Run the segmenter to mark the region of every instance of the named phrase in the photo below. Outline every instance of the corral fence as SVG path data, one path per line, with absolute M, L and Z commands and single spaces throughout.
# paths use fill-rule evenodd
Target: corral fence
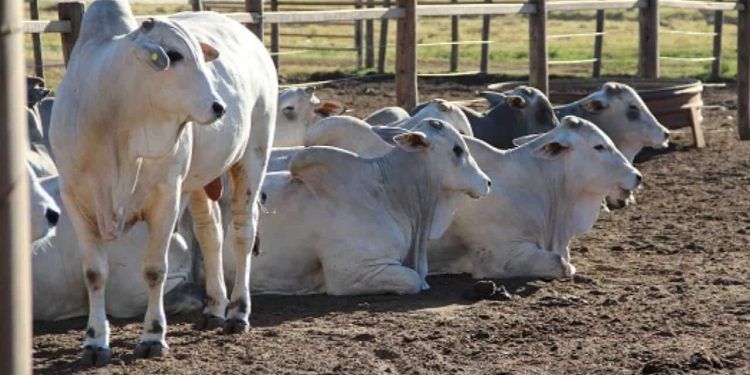
M 376 5 L 373 0 L 337 1 L 336 5 L 354 5 L 354 9 L 314 10 L 264 10 L 264 0 L 245 0 L 243 10 L 224 14 L 246 25 L 262 39 L 265 25 L 271 25 L 271 52 L 279 57 L 279 25 L 288 24 L 351 22 L 355 23 L 355 34 L 361 35 L 361 27 L 356 26 L 357 22 L 396 21 L 395 66 L 396 94 L 397 105 L 412 109 L 418 101 L 417 72 L 417 39 L 418 17 L 438 17 L 483 16 L 482 46 L 488 46 L 489 16 L 507 14 L 527 14 L 529 25 L 529 84 L 547 93 L 549 89 L 549 65 L 591 63 L 595 76 L 601 72 L 601 52 L 604 33 L 604 11 L 614 9 L 633 9 L 639 11 L 639 52 L 638 71 L 640 76 L 656 80 L 660 74 L 660 60 L 677 60 L 687 62 L 712 60 L 712 74 L 718 75 L 720 71 L 722 25 L 725 12 L 737 12 L 737 46 L 738 50 L 737 65 L 738 124 L 740 140 L 750 140 L 750 0 L 727 2 L 669 0 L 552 1 L 540 0 L 512 3 L 493 3 L 489 0 L 483 3 L 440 3 L 419 3 L 415 0 L 394 0 Z M 659 55 L 659 12 L 660 8 L 673 8 L 716 11 L 712 58 L 665 57 Z M 549 12 L 581 11 L 582 10 L 597 10 L 594 50 L 594 58 L 585 60 L 563 61 L 549 61 L 547 40 L 555 38 L 587 36 L 591 33 L 559 35 L 547 35 L 547 17 Z M 30 20 L 24 23 L 25 33 L 61 33 L 64 59 L 67 64 L 74 44 L 77 39 L 85 9 L 84 3 L 75 1 L 58 3 L 59 20 L 51 21 Z M 366 42 L 364 59 L 366 64 L 374 60 L 373 42 Z M 488 49 L 483 48 L 479 72 L 486 72 Z M 273 0 L 272 9 L 278 9 L 280 3 L 290 4 L 292 0 Z M 451 27 L 453 39 L 457 41 L 458 27 Z M 380 55 L 384 55 L 383 33 L 381 34 Z M 688 31 L 669 31 L 682 33 L 705 34 Z M 200 9 L 202 3 L 194 2 L 194 7 Z M 451 60 L 458 53 L 452 51 Z M 327 0 L 326 3 L 333 4 L 335 0 Z M 140 15 L 139 20 L 148 18 Z

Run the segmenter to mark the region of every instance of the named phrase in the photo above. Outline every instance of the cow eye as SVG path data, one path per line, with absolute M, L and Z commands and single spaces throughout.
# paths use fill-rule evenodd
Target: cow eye
M 171 50 L 167 52 L 167 55 L 172 63 L 179 61 L 183 59 L 183 55 L 180 53 L 176 51 Z
M 598 151 L 605 151 L 606 149 L 606 147 L 605 146 L 600 144 L 601 145 L 598 145 L 594 146 L 594 149 Z
M 639 107 L 638 106 L 634 104 L 630 104 L 629 106 L 629 110 L 635 111 L 639 111 Z
M 456 145 L 455 145 L 452 151 L 456 156 L 460 158 L 463 154 L 463 150 L 460 146 Z
M 291 112 L 294 111 L 294 107 L 292 106 L 287 106 L 283 108 L 283 111 L 287 112 Z

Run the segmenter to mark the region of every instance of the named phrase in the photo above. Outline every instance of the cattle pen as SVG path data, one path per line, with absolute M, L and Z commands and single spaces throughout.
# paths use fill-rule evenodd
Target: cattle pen
M 262 0 L 248 0 L 243 3 L 236 2 L 195 0 L 191 4 L 194 9 L 227 9 L 226 15 L 247 25 L 262 38 L 265 25 L 270 25 L 271 51 L 277 64 L 280 55 L 297 51 L 279 51 L 280 25 L 291 24 L 354 22 L 355 40 L 362 41 L 362 22 L 367 22 L 365 57 L 362 57 L 362 44 L 356 41 L 353 50 L 358 51 L 358 63 L 364 59 L 367 66 L 374 65 L 374 44 L 371 22 L 382 21 L 378 62 L 379 71 L 383 71 L 388 26 L 387 21 L 396 21 L 395 63 L 396 105 L 412 108 L 419 101 L 417 78 L 419 74 L 417 58 L 417 30 L 419 17 L 452 17 L 451 41 L 437 44 L 451 44 L 451 71 L 455 71 L 458 46 L 463 43 L 479 43 L 483 47 L 479 70 L 471 73 L 487 74 L 487 60 L 489 45 L 489 17 L 496 15 L 529 15 L 529 56 L 528 60 L 529 84 L 547 93 L 549 89 L 549 69 L 550 65 L 591 64 L 593 77 L 601 74 L 605 11 L 621 9 L 637 10 L 639 28 L 638 75 L 652 80 L 660 78 L 660 61 L 700 62 L 711 61 L 711 77 L 720 76 L 722 27 L 725 12 L 736 12 L 738 25 L 737 42 L 738 57 L 737 63 L 738 127 L 741 140 L 750 140 L 750 34 L 748 30 L 749 14 L 747 1 L 723 2 L 671 0 L 556 1 L 537 0 L 526 2 L 481 3 L 453 1 L 449 3 L 430 1 L 424 3 L 411 0 L 387 1 L 376 7 L 373 1 L 348 0 L 301 2 L 273 0 L 269 12 Z M 660 23 L 658 11 L 663 8 L 691 9 L 715 12 L 713 33 L 671 30 L 665 32 L 695 35 L 710 34 L 713 38 L 712 58 L 660 56 L 659 50 Z M 32 20 L 24 22 L 24 31 L 29 34 L 61 33 L 63 56 L 67 60 L 77 37 L 85 7 L 82 2 L 59 2 L 58 7 L 59 20 L 49 21 Z M 596 10 L 596 31 L 592 32 L 553 35 L 547 33 L 547 14 L 552 12 L 581 11 Z M 548 53 L 549 39 L 594 36 L 594 57 L 590 59 L 572 60 L 551 60 Z M 482 41 L 458 41 L 458 16 L 483 16 Z M 309 6 L 345 7 L 354 5 L 355 9 L 310 10 Z M 297 5 L 297 10 L 277 10 L 281 4 Z M 36 57 L 41 55 L 35 41 L 34 53 Z

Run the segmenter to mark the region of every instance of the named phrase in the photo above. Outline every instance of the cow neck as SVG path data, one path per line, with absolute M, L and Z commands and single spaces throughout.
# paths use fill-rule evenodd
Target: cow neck
M 521 147 L 502 154 L 502 184 L 510 187 L 509 191 L 517 192 L 519 196 L 528 207 L 523 207 L 523 212 L 536 227 L 538 231 L 536 238 L 523 239 L 537 244 L 541 248 L 560 254 L 567 254 L 567 248 L 573 236 L 581 234 L 590 229 L 598 215 L 603 196 L 597 196 L 585 193 L 583 184 L 569 176 L 566 157 L 556 160 L 542 160 L 531 155 L 532 147 Z
M 427 244 L 440 194 L 442 176 L 429 166 L 429 156 L 423 152 L 408 152 L 397 148 L 384 156 L 373 160 L 384 192 L 383 205 L 391 217 L 399 223 L 400 227 L 406 229 L 410 245 L 403 262 L 405 266 L 411 267 L 421 275 L 426 275 L 427 271 L 419 268 L 426 264 L 426 256 Z

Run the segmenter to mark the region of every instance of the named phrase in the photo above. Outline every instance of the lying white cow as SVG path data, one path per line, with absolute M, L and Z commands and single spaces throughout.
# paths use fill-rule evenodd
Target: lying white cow
M 645 147 L 664 148 L 668 146 L 670 133 L 655 117 L 634 89 L 622 83 L 608 82 L 603 85 L 601 89 L 582 99 L 564 106 L 556 107 L 555 111 L 558 116 L 574 115 L 591 121 L 604 131 L 628 160 L 632 162 L 637 154 Z M 617 199 L 613 197 L 607 197 L 607 202 L 610 207 L 623 207 L 634 200 L 632 196 L 627 199 Z
M 32 226 L 34 233 L 32 246 L 33 256 L 33 320 L 59 320 L 86 315 L 88 303 L 85 281 L 81 268 L 81 257 L 78 244 L 70 219 L 64 210 L 61 215 L 57 208 L 60 198 L 57 178 L 49 178 L 42 181 L 44 188 L 33 178 L 31 206 L 40 208 L 32 210 Z M 108 315 L 120 318 L 134 317 L 145 313 L 148 300 L 147 285 L 141 281 L 142 248 L 146 246 L 148 235 L 146 223 L 137 223 L 128 233 L 118 240 L 106 243 L 102 248 L 106 254 L 110 272 L 107 280 L 106 311 Z M 192 256 L 181 236 L 175 232 L 169 242 L 168 258 L 169 268 L 164 286 L 166 310 L 171 313 L 185 312 L 199 309 L 202 305 L 202 299 L 197 288 L 188 283 L 192 266 Z M 53 224 L 58 224 L 53 233 L 42 235 Z M 36 217 L 42 218 L 41 211 L 46 208 L 46 224 Z
M 276 132 L 273 145 L 275 147 L 289 147 L 302 145 L 304 137 L 309 127 L 324 118 L 342 113 L 344 109 L 341 105 L 330 101 L 321 102 L 314 94 L 315 88 L 311 86 L 303 88 L 292 88 L 281 91 L 278 98 L 278 110 L 276 124 Z
M 45 190 L 35 172 L 27 163 L 27 169 L 29 181 L 29 203 L 30 201 L 29 211 L 31 219 L 31 235 L 32 241 L 35 241 L 47 238 L 54 233 L 54 229 L 59 222 L 60 212 L 59 206 L 55 199 Z
M 430 119 L 422 122 L 414 131 L 394 137 L 398 147 L 381 158 L 367 159 L 337 148 L 311 146 L 292 157 L 289 172 L 270 173 L 262 190 L 267 197 L 265 207 L 272 213 L 261 218 L 259 233 L 261 252 L 253 261 L 252 284 L 255 292 L 287 294 L 327 293 L 337 295 L 381 293 L 416 293 L 427 288 L 425 277 L 427 273 L 426 253 L 427 240 L 439 237 L 450 222 L 455 205 L 465 193 L 477 198 L 488 193 L 490 181 L 476 165 L 459 134 L 444 122 Z
M 598 216 L 602 199 L 607 195 L 622 197 L 638 187 L 642 176 L 619 151 L 605 134 L 590 122 L 571 116 L 563 118 L 560 126 L 545 134 L 526 137 L 527 143 L 515 149 L 504 151 L 496 149 L 481 141 L 469 138 L 465 139 L 470 151 L 481 168 L 486 171 L 494 183 L 490 197 L 479 202 L 464 199 L 460 203 L 453 221 L 443 237 L 431 244 L 429 254 L 431 273 L 470 273 L 476 278 L 500 278 L 513 277 L 556 278 L 570 276 L 576 272 L 570 261 L 569 244 L 572 238 L 590 230 Z
M 53 106 L 50 138 L 60 174 L 61 195 L 79 242 L 90 305 L 83 355 L 84 363 L 102 365 L 110 360 L 109 329 L 106 314 L 105 286 L 110 272 L 106 259 L 105 244 L 118 239 L 138 221 L 146 221 L 149 235 L 143 257 L 142 275 L 148 287 L 148 305 L 144 318 L 144 329 L 135 353 L 139 357 L 162 356 L 166 349 L 166 321 L 162 302 L 167 272 L 167 250 L 181 206 L 189 205 L 205 263 L 207 301 L 204 314 L 225 321 L 224 332 L 241 332 L 247 329 L 250 308 L 249 289 L 249 257 L 256 233 L 258 209 L 257 202 L 273 138 L 277 96 L 277 76 L 271 58 L 259 40 L 244 26 L 222 15 L 209 12 L 179 14 L 163 19 L 148 19 L 138 28 L 127 1 L 121 0 L 99 0 L 92 3 L 84 16 L 81 32 Z M 221 266 L 222 237 L 216 200 L 221 194 L 222 185 L 218 177 L 228 171 L 233 185 L 232 208 L 237 270 L 231 301 L 227 299 Z

